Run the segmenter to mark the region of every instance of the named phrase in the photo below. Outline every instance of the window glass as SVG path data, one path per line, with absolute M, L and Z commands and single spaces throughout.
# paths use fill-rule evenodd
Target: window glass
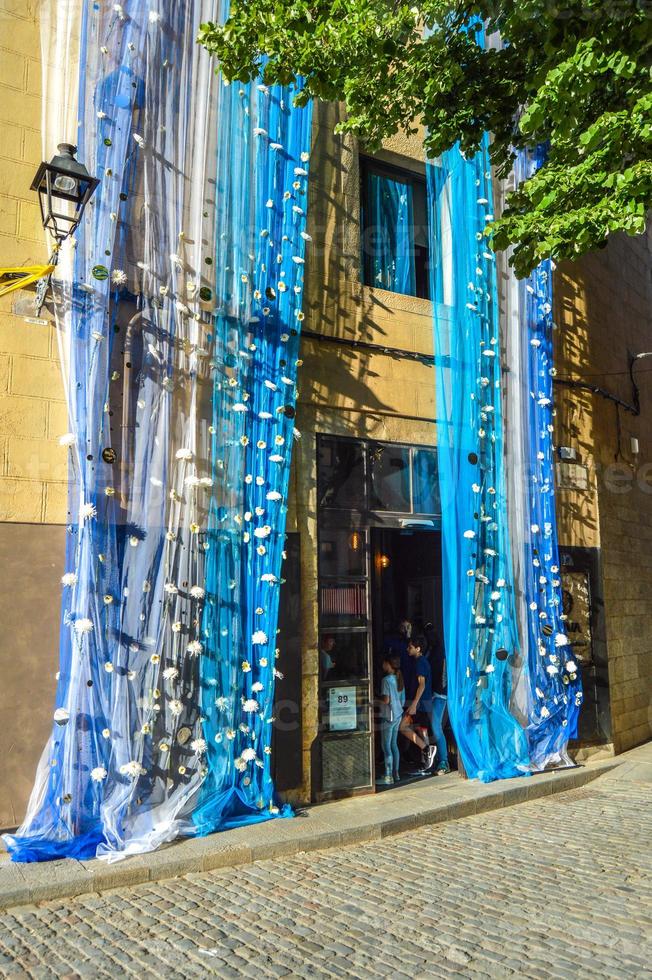
M 329 683 L 338 683 L 348 681 L 362 680 L 368 678 L 368 648 L 366 632 L 354 633 L 329 633 L 323 630 L 320 635 L 320 672 L 322 680 Z
M 365 536 L 364 531 L 353 529 L 321 529 L 319 536 L 319 571 L 322 576 L 363 576 L 366 571 L 366 559 Z
M 339 582 L 328 582 L 320 584 L 320 603 L 321 623 L 326 626 L 361 626 L 367 624 L 367 605 L 366 582 L 343 583 Z
M 437 450 L 417 449 L 413 451 L 413 495 L 414 513 L 431 514 L 441 514 L 441 509 L 439 491 Z
M 365 498 L 364 455 L 362 445 L 352 441 L 329 438 L 320 438 L 318 442 L 318 479 L 319 503 L 321 507 L 361 510 L 365 508 Z
M 384 510 L 410 513 L 410 457 L 408 448 L 376 443 L 369 446 L 370 491 L 370 506 L 372 510 Z
M 324 739 L 321 746 L 322 791 L 329 792 L 369 786 L 371 782 L 371 740 L 369 735 L 352 733 L 333 735 Z
M 427 199 L 425 177 L 364 157 L 361 160 L 362 193 L 361 236 L 363 279 L 365 284 L 408 295 L 429 298 L 429 244 Z
M 414 254 L 413 250 L 414 242 L 413 202 L 412 186 L 408 181 L 369 171 L 366 175 L 365 197 L 367 204 L 368 223 L 364 230 L 364 246 L 368 251 L 370 284 L 391 291 L 411 295 L 415 294 L 416 288 Z

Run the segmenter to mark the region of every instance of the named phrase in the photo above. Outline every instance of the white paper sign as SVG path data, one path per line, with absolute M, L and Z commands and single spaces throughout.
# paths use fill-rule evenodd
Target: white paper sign
M 329 727 L 331 731 L 346 731 L 355 730 L 357 726 L 357 715 L 356 692 L 355 686 L 333 688 L 329 689 Z

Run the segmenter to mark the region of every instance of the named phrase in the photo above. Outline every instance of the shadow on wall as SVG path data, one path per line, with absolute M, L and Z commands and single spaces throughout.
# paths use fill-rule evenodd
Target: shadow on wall
M 309 207 L 310 229 L 313 239 L 308 255 L 304 330 L 320 334 L 379 346 L 379 353 L 318 341 L 305 336 L 302 345 L 303 368 L 298 376 L 302 403 L 331 410 L 363 411 L 365 415 L 419 416 L 434 421 L 434 379 L 432 365 L 403 359 L 381 353 L 384 345 L 432 354 L 432 313 L 429 301 L 364 287 L 360 279 L 361 251 L 360 226 L 360 178 L 357 148 L 353 140 L 333 134 L 342 110 L 336 105 L 319 103 L 315 107 L 315 129 L 318 152 L 313 152 Z M 411 375 L 409 389 L 400 383 L 408 367 Z M 363 435 L 357 419 L 352 427 L 358 436 Z
M 588 391 L 567 387 L 557 382 L 554 392 L 556 409 L 556 430 L 554 437 L 556 447 L 569 447 L 576 451 L 576 458 L 571 466 L 557 463 L 556 474 L 559 537 L 561 543 L 599 547 L 597 481 L 595 451 L 596 424 L 594 396 Z M 579 265 L 567 264 L 556 271 L 553 290 L 555 310 L 555 363 L 558 379 L 582 379 L 590 372 L 592 351 L 589 329 L 586 286 Z

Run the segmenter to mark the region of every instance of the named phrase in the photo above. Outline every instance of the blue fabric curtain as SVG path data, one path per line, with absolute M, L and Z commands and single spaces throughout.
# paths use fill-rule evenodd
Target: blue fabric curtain
M 211 0 L 127 0 L 121 5 L 84 4 L 80 38 L 79 157 L 101 181 L 71 253 L 70 277 L 57 283 L 57 316 L 64 341 L 70 421 L 71 490 L 58 683 L 53 729 L 43 755 L 26 819 L 17 834 L 5 838 L 14 861 L 102 855 L 109 859 L 154 849 L 167 840 L 276 816 L 271 761 L 277 618 L 296 389 L 304 262 L 311 109 L 293 107 L 294 89 L 223 85 L 196 39 L 200 22 L 220 18 L 220 4 Z
M 306 233 L 307 181 L 311 133 L 311 107 L 294 108 L 294 87 L 222 86 L 223 124 L 218 162 L 218 266 L 232 273 L 222 285 L 221 310 L 216 329 L 216 344 L 220 354 L 214 383 L 212 459 L 215 477 L 225 479 L 226 496 L 213 499 L 210 518 L 204 629 L 208 648 L 202 660 L 202 703 L 208 747 L 208 772 L 193 819 L 200 834 L 277 815 L 271 771 L 271 751 L 278 608 L 291 451 L 295 432 L 294 424 Z M 241 236 L 253 221 L 251 239 Z
M 416 290 L 413 224 L 413 207 L 412 188 L 408 183 L 369 171 L 366 176 L 366 199 L 368 211 L 363 248 L 370 250 L 371 285 L 395 292 L 414 295 Z
M 552 291 L 553 277 L 551 263 L 547 259 L 519 284 L 519 329 L 524 340 L 521 367 L 521 384 L 527 404 L 527 416 L 524 427 L 524 450 L 527 478 L 525 527 L 524 590 L 527 612 L 528 679 L 530 692 L 527 734 L 532 767 L 538 769 L 553 761 L 565 761 L 567 741 L 577 736 L 577 722 L 582 699 L 580 667 L 573 659 L 564 628 L 564 616 L 561 599 L 561 574 L 558 552 L 554 479 L 553 412 L 553 326 Z M 546 151 L 543 146 L 534 150 L 520 152 L 515 169 L 517 181 L 525 180 L 545 162 Z
M 486 138 L 477 156 L 466 160 L 457 147 L 444 154 L 438 163 L 428 165 L 428 189 L 431 220 L 431 291 L 434 313 L 439 477 L 442 511 L 444 625 L 449 688 L 448 701 L 451 721 L 467 774 L 485 781 L 525 773 L 530 768 L 526 735 L 511 710 L 512 691 L 522 663 L 514 606 L 512 567 L 507 524 L 503 452 L 499 316 L 494 258 L 482 234 L 493 207 Z

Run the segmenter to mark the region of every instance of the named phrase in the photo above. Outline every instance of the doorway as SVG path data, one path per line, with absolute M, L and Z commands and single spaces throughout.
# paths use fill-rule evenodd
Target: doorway
M 426 657 L 434 669 L 438 652 L 443 650 L 442 573 L 441 532 L 431 527 L 407 527 L 403 528 L 371 527 L 370 532 L 372 623 L 372 679 L 374 693 L 379 697 L 383 675 L 383 660 L 385 652 L 396 636 L 399 622 L 405 618 L 411 623 L 413 636 L 423 636 L 427 642 Z M 424 778 L 419 753 L 403 736 L 399 736 L 402 781 L 414 778 Z M 374 735 L 375 770 L 378 775 L 385 770 L 381 746 L 379 705 L 373 727 Z M 448 743 L 452 744 L 452 733 L 446 719 L 444 728 Z M 385 788 L 378 781 L 376 789 Z M 449 750 L 449 761 L 453 754 Z
M 373 442 L 319 433 L 317 442 L 319 674 L 318 733 L 311 759 L 313 794 L 316 802 L 375 791 L 375 753 L 381 741 L 376 728 L 376 697 L 379 693 L 384 635 L 395 626 L 394 620 L 407 609 L 419 627 L 441 632 L 441 555 L 439 527 L 441 514 L 438 490 L 436 449 L 432 447 Z

